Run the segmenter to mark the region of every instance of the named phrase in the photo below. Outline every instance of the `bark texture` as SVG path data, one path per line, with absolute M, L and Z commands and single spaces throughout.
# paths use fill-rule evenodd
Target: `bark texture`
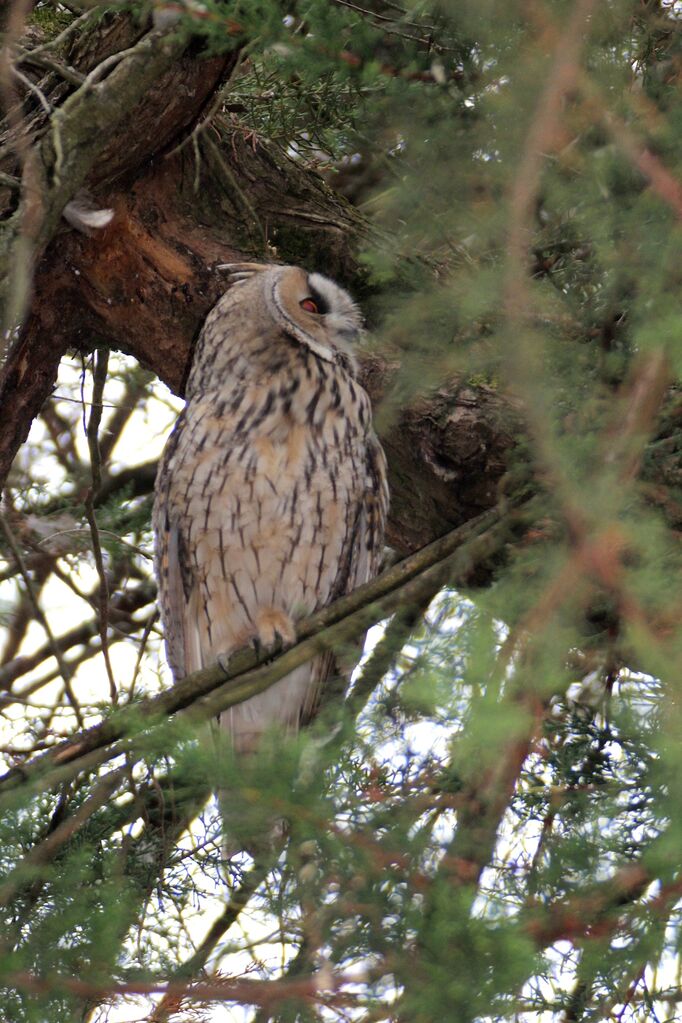
M 145 31 L 127 16 L 105 16 L 80 34 L 62 56 L 64 65 L 83 82 L 75 88 L 53 71 L 33 76 L 45 102 L 39 103 L 31 89 L 23 98 L 24 121 L 9 117 L 9 126 L 0 139 L 0 170 L 23 181 L 23 192 L 6 187 L 0 190 L 0 211 L 4 217 L 0 233 L 0 297 L 6 309 L 15 301 L 14 293 L 25 288 L 32 296 L 23 325 L 0 372 L 0 404 L 5 428 L 0 433 L 0 479 L 5 480 L 13 458 L 53 385 L 60 358 L 70 348 L 87 348 L 100 342 L 107 332 L 80 292 L 80 257 L 71 251 L 73 231 L 67 231 L 60 213 L 83 184 L 103 206 L 109 206 L 113 179 L 126 192 L 140 169 L 184 137 L 234 67 L 239 51 L 203 59 L 190 40 Z M 53 108 L 49 118 L 45 106 Z M 12 324 L 11 314 L 3 322 Z

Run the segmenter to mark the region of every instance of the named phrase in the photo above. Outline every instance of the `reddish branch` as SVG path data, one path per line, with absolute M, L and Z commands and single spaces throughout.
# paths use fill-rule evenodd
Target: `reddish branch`
M 160 994 L 165 997 L 181 999 L 191 997 L 196 1001 L 237 1002 L 249 1005 L 274 1006 L 282 1001 L 292 999 L 313 1003 L 321 1001 L 330 1006 L 347 1006 L 355 1004 L 356 998 L 351 993 L 340 993 L 344 986 L 358 984 L 358 975 L 341 974 L 325 976 L 325 984 L 329 983 L 332 989 L 322 989 L 320 980 L 317 976 L 272 981 L 217 979 L 210 981 L 181 981 L 175 982 L 153 981 L 133 981 L 121 982 L 106 980 L 100 982 L 54 974 L 37 975 L 28 971 L 12 971 L 2 975 L 3 985 L 28 991 L 34 994 L 52 994 L 64 992 L 83 998 L 106 999 L 124 995 L 149 995 Z
M 355 974 L 325 974 L 324 982 L 316 975 L 269 981 L 238 979 L 213 979 L 206 981 L 179 980 L 170 982 L 162 980 L 137 981 L 91 980 L 54 974 L 37 975 L 28 971 L 13 971 L 3 975 L 3 984 L 39 994 L 53 994 L 60 991 L 86 998 L 104 999 L 122 995 L 162 995 L 166 1004 L 178 1004 L 184 1000 L 228 1002 L 237 1001 L 244 1004 L 273 1007 L 285 999 L 336 1006 L 352 1005 L 352 996 L 342 990 L 348 985 L 356 985 L 362 978 Z M 639 862 L 623 868 L 612 877 L 581 895 L 553 903 L 551 909 L 541 905 L 527 907 L 519 921 L 520 928 L 540 950 L 560 940 L 581 941 L 586 938 L 601 938 L 613 934 L 620 924 L 624 909 L 638 900 L 655 877 Z M 397 962 L 379 962 L 372 968 L 374 978 L 394 973 L 399 968 Z M 668 887 L 665 894 L 666 908 L 680 893 L 680 883 Z

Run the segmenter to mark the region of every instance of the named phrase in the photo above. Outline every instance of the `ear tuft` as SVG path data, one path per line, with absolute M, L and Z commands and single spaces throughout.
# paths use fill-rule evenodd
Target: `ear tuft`
M 231 280 L 231 283 L 236 284 L 249 279 L 257 274 L 265 271 L 271 268 L 271 264 L 265 264 L 241 262 L 231 263 L 216 264 L 213 269 L 216 271 L 226 271 Z

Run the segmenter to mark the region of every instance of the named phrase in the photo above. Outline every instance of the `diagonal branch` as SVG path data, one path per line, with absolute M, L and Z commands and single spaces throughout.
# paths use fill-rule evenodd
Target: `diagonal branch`
M 213 923 L 199 946 L 191 956 L 175 970 L 172 979 L 176 982 L 184 979 L 189 981 L 197 977 L 204 969 L 209 959 L 222 937 L 236 921 L 269 872 L 272 863 L 267 859 L 262 862 L 257 862 L 245 876 L 239 888 L 233 892 L 229 901 L 220 917 Z M 191 988 L 183 995 L 171 994 L 167 992 L 150 1015 L 148 1023 L 165 1023 L 172 1015 L 180 1010 L 185 997 L 193 997 Z
M 40 623 L 46 635 L 50 652 L 56 661 L 63 679 L 66 693 L 80 726 L 83 721 L 81 710 L 71 684 L 73 674 L 65 660 L 36 594 L 33 585 L 30 575 L 24 564 L 22 555 L 7 521 L 4 516 L 0 513 L 0 529 L 3 533 L 17 563 L 37 619 Z
M 523 507 L 503 513 L 494 510 L 459 528 L 384 572 L 381 576 L 307 619 L 299 626 L 299 642 L 272 659 L 248 649 L 235 653 L 227 672 L 217 665 L 197 671 L 160 695 L 116 712 L 112 717 L 0 777 L 0 795 L 18 790 L 41 791 L 124 753 L 139 751 L 145 731 L 172 715 L 181 715 L 195 723 L 209 720 L 222 711 L 270 687 L 273 683 L 322 651 L 336 649 L 363 634 L 369 626 L 403 608 L 419 604 L 435 587 L 450 584 L 464 585 L 481 562 L 498 558 L 509 536 L 527 519 Z

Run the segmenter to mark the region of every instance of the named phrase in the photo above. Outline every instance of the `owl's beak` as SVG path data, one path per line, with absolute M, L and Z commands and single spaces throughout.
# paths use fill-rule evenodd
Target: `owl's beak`
M 338 335 L 344 343 L 351 345 L 355 344 L 357 342 L 361 332 L 361 329 L 356 327 L 349 327 L 338 331 Z

